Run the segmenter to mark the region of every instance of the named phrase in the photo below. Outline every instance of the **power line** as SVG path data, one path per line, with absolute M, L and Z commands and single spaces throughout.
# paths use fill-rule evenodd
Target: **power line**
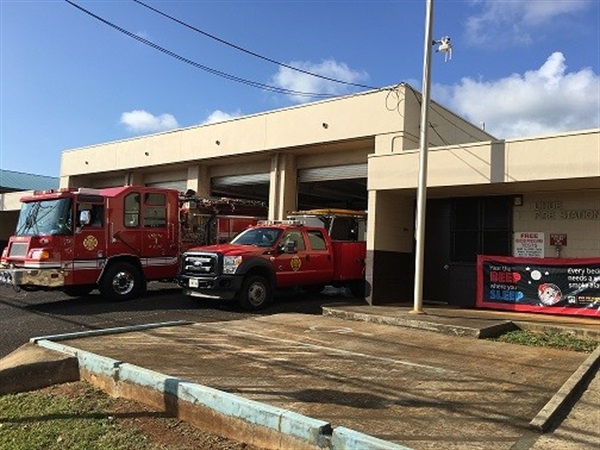
M 70 0 L 63 0 L 88 15 L 118 31 L 146 45 L 159 51 L 180 61 L 217 76 L 233 81 L 253 87 L 272 92 L 288 95 L 307 97 L 328 98 L 336 96 L 332 94 L 315 93 L 292 90 L 262 83 L 242 78 L 204 65 L 189 59 L 150 41 L 125 29 L 99 16 L 75 3 Z
M 437 111 L 439 116 L 460 131 L 478 141 L 480 138 L 475 136 L 452 121 L 448 119 L 445 115 Z M 407 85 L 415 97 L 420 106 L 421 104 L 421 100 L 414 89 L 409 85 Z M 436 131 L 436 133 L 440 138 L 444 144 L 449 145 L 440 135 Z M 434 103 L 430 104 L 433 110 L 433 106 L 438 106 Z M 429 123 L 430 127 L 435 130 L 430 121 Z
M 154 12 L 179 24 L 185 27 L 203 35 L 223 44 L 250 55 L 285 68 L 325 80 L 349 86 L 376 90 L 378 88 L 362 84 L 344 81 L 315 73 L 275 60 L 242 47 L 197 28 L 147 4 L 139 0 L 132 0 L 136 3 Z

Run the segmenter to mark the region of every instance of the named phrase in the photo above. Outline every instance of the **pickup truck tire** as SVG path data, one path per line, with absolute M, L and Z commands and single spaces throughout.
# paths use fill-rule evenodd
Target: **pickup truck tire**
M 115 262 L 108 267 L 102 278 L 100 285 L 100 290 L 103 296 L 112 301 L 123 301 L 135 298 L 143 293 L 144 289 L 144 280 L 138 268 L 132 264 L 127 262 Z
M 244 281 L 240 292 L 239 293 L 239 303 L 242 308 L 246 310 L 253 311 L 261 309 L 265 307 L 271 303 L 273 298 L 273 290 L 267 279 L 259 275 L 249 275 Z

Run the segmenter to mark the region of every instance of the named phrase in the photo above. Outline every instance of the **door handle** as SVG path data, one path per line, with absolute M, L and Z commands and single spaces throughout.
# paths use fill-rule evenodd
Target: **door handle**
M 310 255 L 307 254 L 306 257 L 306 261 L 309 262 L 310 260 Z

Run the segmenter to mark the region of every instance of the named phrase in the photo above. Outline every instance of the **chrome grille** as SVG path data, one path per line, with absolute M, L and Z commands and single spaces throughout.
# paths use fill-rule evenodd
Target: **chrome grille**
M 28 247 L 28 243 L 21 243 L 13 242 L 10 246 L 9 255 L 7 256 L 12 257 L 24 257 L 26 256 Z
M 183 259 L 183 274 L 193 276 L 216 275 L 218 264 L 218 255 L 211 253 L 185 253 Z

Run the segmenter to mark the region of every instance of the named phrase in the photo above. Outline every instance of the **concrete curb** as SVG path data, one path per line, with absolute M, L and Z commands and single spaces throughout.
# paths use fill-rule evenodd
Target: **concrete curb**
M 75 357 L 78 361 L 80 378 L 115 396 L 131 399 L 162 410 L 187 422 L 213 432 L 251 444 L 267 448 L 323 449 L 410 450 L 406 447 L 342 427 L 332 428 L 330 423 L 266 404 L 243 398 L 239 396 L 106 357 L 55 342 L 44 336 L 30 340 L 38 346 Z M 103 330 L 95 330 L 91 332 L 56 335 L 59 340 L 101 335 Z M 123 332 L 123 328 L 107 330 L 107 334 Z M 136 329 L 156 328 L 157 324 L 152 326 L 132 327 Z
M 430 331 L 456 336 L 479 338 L 495 337 L 505 332 L 517 329 L 513 322 L 508 320 L 485 327 L 466 327 L 466 326 L 437 323 L 429 321 L 423 321 L 413 318 L 407 319 L 400 317 L 394 317 L 341 310 L 324 306 L 322 308 L 322 315 L 347 320 L 361 321 L 378 324 L 399 326 Z
M 410 448 L 395 444 L 340 426 L 334 429 L 331 441 L 331 450 L 355 450 L 359 449 L 364 450 L 411 450 Z
M 41 348 L 28 342 L 4 358 L 0 362 L 0 395 L 11 394 L 35 390 L 58 384 L 80 380 L 78 361 L 73 355 Z
M 567 408 L 569 408 L 575 396 L 579 393 L 581 388 L 591 380 L 600 365 L 600 345 L 590 355 L 570 377 L 535 417 L 529 423 L 530 427 L 538 431 L 545 432 L 549 430 L 565 413 Z
M 178 321 L 171 321 L 154 323 L 119 327 L 110 328 L 86 331 L 34 337 L 30 339 L 30 342 L 35 344 L 37 341 L 42 340 L 56 341 L 73 339 L 105 335 L 124 333 L 129 332 L 140 331 L 157 328 L 172 326 L 187 325 L 195 322 L 180 320 Z

